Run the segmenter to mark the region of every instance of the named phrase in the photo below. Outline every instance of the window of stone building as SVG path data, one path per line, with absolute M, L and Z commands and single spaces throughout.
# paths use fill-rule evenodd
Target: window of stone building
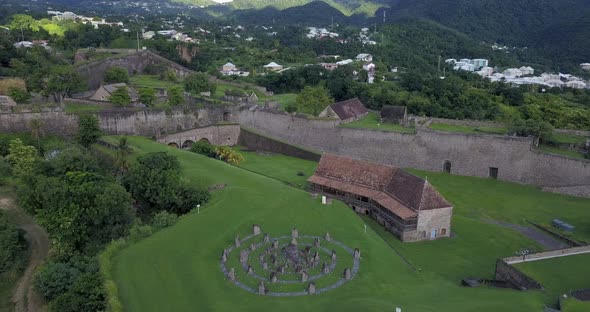
M 420 238 L 426 238 L 426 231 L 421 231 L 420 234 Z
M 443 172 L 447 173 L 451 173 L 451 166 L 452 168 L 451 162 L 447 160 L 447 161 L 444 162 L 443 167 Z
M 443 228 L 440 230 L 440 234 L 441 236 L 445 236 L 446 234 L 446 228 Z
M 495 179 L 499 178 L 498 177 L 498 168 L 494 167 L 489 167 L 489 177 Z

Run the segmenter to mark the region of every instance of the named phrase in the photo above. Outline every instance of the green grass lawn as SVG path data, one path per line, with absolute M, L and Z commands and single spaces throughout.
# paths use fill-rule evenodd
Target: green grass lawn
M 552 297 L 557 297 L 563 294 L 569 294 L 571 291 L 590 288 L 590 254 L 583 254 L 557 258 L 515 264 L 514 266 L 543 285 L 545 292 L 549 293 Z
M 349 123 L 339 125 L 342 127 L 351 128 L 372 129 L 376 130 L 397 132 L 404 133 L 415 133 L 415 128 L 406 127 L 399 125 L 391 123 L 381 123 L 379 114 L 375 112 L 369 112 L 369 114 L 363 118 L 359 120 Z
M 525 217 L 538 221 L 552 218 L 556 215 L 582 229 L 590 219 L 590 201 L 542 192 L 534 188 L 492 180 L 413 171 L 428 178 L 455 206 L 453 222 L 453 239 L 403 244 L 369 220 L 370 230 L 365 234 L 363 230 L 365 221 L 340 202 L 325 206 L 302 191 L 275 180 L 290 181 L 296 168 L 309 166 L 304 173 L 309 175 L 314 165 L 282 156 L 270 156 L 248 153 L 241 166 L 266 176 L 231 166 L 215 159 L 176 149 L 140 137 L 131 137 L 130 141 L 138 153 L 166 151 L 178 157 L 186 177 L 195 184 L 228 184 L 224 190 L 214 192 L 212 199 L 198 214 L 193 213 L 181 219 L 179 223 L 121 251 L 115 258 L 114 274 L 124 306 L 129 311 L 192 311 L 197 307 L 204 311 L 268 311 L 270 306 L 276 311 L 392 311 L 397 305 L 408 311 L 540 311 L 544 303 L 554 303 L 555 299 L 542 292 L 524 292 L 501 289 L 460 287 L 460 279 L 470 276 L 492 278 L 496 259 L 512 255 L 521 248 L 539 249 L 536 243 L 516 232 L 486 222 L 489 218 L 518 223 Z M 317 296 L 286 298 L 257 296 L 238 288 L 225 279 L 219 268 L 219 259 L 222 249 L 230 245 L 236 234 L 247 235 L 254 223 L 260 224 L 263 230 L 273 235 L 288 235 L 291 227 L 297 227 L 302 234 L 321 235 L 329 230 L 333 237 L 352 247 L 359 247 L 362 252 L 360 272 L 355 279 L 339 288 Z M 392 249 L 399 250 L 419 271 L 414 272 Z M 590 233 L 579 230 L 585 236 Z
M 466 133 L 471 134 L 499 134 L 503 135 L 508 133 L 508 129 L 501 127 L 484 127 L 486 126 L 479 127 L 475 127 L 458 125 L 454 125 L 438 123 L 435 123 L 428 126 L 430 129 L 439 131 L 452 132 Z
M 567 299 L 562 301 L 561 304 L 561 308 L 563 312 L 585 312 L 590 311 L 590 302 L 586 301 L 581 301 L 577 300 L 574 298 L 569 298 Z
M 580 159 L 585 159 L 585 158 L 584 154 L 579 152 L 570 150 L 562 149 L 558 147 L 543 144 L 539 144 L 538 147 L 539 150 L 545 152 L 567 156 Z
M 317 166 L 316 162 L 299 159 L 278 154 L 264 153 L 252 151 L 248 151 L 242 147 L 237 148 L 243 155 L 245 159 L 239 166 L 239 167 L 259 173 L 279 180 L 287 183 L 295 187 L 304 188 L 307 184 L 306 179 L 313 174 Z
M 556 143 L 561 144 L 584 144 L 588 138 L 584 136 L 571 135 L 567 134 L 553 133 L 550 138 L 550 140 Z
M 155 88 L 162 88 L 166 89 L 172 86 L 176 85 L 180 86 L 182 85 L 181 81 L 175 82 L 168 81 L 166 80 L 160 79 L 160 77 L 156 75 L 135 75 L 130 77 L 131 85 L 138 87 Z

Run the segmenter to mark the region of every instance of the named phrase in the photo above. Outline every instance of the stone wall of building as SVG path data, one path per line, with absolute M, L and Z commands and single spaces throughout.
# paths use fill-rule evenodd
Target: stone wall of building
M 442 171 L 445 161 L 450 161 L 452 174 L 482 177 L 488 177 L 491 167 L 498 168 L 498 179 L 507 181 L 551 187 L 577 186 L 590 189 L 590 161 L 545 154 L 534 150 L 532 138 L 527 138 L 493 135 L 449 133 L 418 129 L 417 134 L 407 134 L 361 129 L 341 128 L 338 121 L 313 120 L 271 111 L 250 108 L 239 110 L 238 117 L 240 124 L 274 138 L 307 148 L 375 162 L 388 164 L 404 168 L 414 168 L 432 171 Z
M 522 290 L 535 289 L 543 289 L 543 286 L 538 282 L 506 262 L 502 259 L 498 259 L 496 263 L 495 276 L 495 280 L 506 281 L 510 283 L 515 287 Z
M 431 233 L 433 230 L 437 230 L 436 238 L 450 237 L 451 221 L 453 211 L 453 207 L 436 209 L 426 210 L 419 211 L 417 230 L 411 233 L 404 233 L 404 241 L 415 241 L 431 239 Z M 442 232 L 444 228 L 444 235 Z
M 266 151 L 304 159 L 314 161 L 319 161 L 321 154 L 317 153 L 282 142 L 266 137 L 246 128 L 242 127 L 239 138 L 238 144 L 254 151 Z

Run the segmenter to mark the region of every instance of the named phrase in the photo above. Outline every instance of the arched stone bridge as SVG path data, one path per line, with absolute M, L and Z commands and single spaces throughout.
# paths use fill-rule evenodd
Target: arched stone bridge
M 194 143 L 200 141 L 205 141 L 211 144 L 216 145 L 232 146 L 237 144 L 240 131 L 240 126 L 237 124 L 230 124 L 228 125 L 220 125 L 208 126 L 180 132 L 161 136 L 157 140 L 158 142 L 179 148 L 189 148 Z

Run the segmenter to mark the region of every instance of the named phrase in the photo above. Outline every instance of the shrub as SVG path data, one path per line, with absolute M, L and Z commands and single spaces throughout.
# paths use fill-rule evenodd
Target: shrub
M 7 95 L 9 94 L 9 90 L 13 88 L 17 88 L 25 92 L 26 92 L 26 84 L 24 80 L 22 79 L 16 78 L 18 79 L 4 79 L 0 80 L 0 95 Z
M 220 146 L 216 148 L 216 154 L 217 158 L 222 160 L 228 163 L 236 166 L 240 164 L 244 159 L 243 155 L 240 153 L 226 146 Z
M 133 242 L 136 242 L 144 238 L 150 236 L 153 232 L 153 228 L 149 225 L 144 225 L 140 223 L 142 222 L 136 222 L 131 228 L 129 231 L 129 240 Z
M 175 72 L 173 72 L 175 71 L 170 69 L 166 71 L 159 74 L 161 79 L 173 82 L 175 82 L 177 81 L 177 77 Z
M 123 107 L 128 106 L 131 102 L 131 97 L 129 94 L 129 89 L 125 86 L 123 86 L 118 88 L 109 96 L 108 100 L 113 103 Z
M 23 232 L 7 221 L 0 210 L 0 246 L 3 246 L 0 249 L 0 273 L 5 272 L 9 270 L 21 262 L 24 253 L 27 247 Z
M 244 97 L 249 95 L 245 92 L 241 90 L 237 89 L 228 89 L 223 93 L 227 96 Z
M 40 268 L 35 277 L 34 282 L 35 287 L 44 298 L 48 300 L 52 300 L 56 298 L 60 295 L 67 292 L 70 289 L 77 278 L 82 273 L 76 268 L 69 263 L 55 262 L 49 262 Z
M 17 87 L 12 87 L 8 90 L 8 94 L 16 103 L 21 104 L 27 102 L 31 97 L 29 93 L 22 89 Z
M 210 157 L 214 157 L 216 156 L 216 152 L 215 147 L 207 142 L 204 141 L 200 141 L 195 143 L 191 146 L 190 151 L 196 153 L 204 155 Z
M 177 221 L 178 220 L 178 216 L 176 214 L 167 212 L 168 211 L 160 211 L 154 215 L 152 222 L 152 226 L 157 229 L 160 229 L 174 225 Z
M 103 311 L 106 307 L 106 299 L 101 277 L 97 272 L 81 274 L 76 280 L 69 291 L 57 297 L 54 301 L 49 304 L 49 312 L 77 312 L 79 311 L 94 312 Z
M 129 74 L 127 70 L 121 67 L 116 66 L 108 69 L 105 73 L 105 77 L 104 79 L 105 83 L 125 83 L 129 82 Z

